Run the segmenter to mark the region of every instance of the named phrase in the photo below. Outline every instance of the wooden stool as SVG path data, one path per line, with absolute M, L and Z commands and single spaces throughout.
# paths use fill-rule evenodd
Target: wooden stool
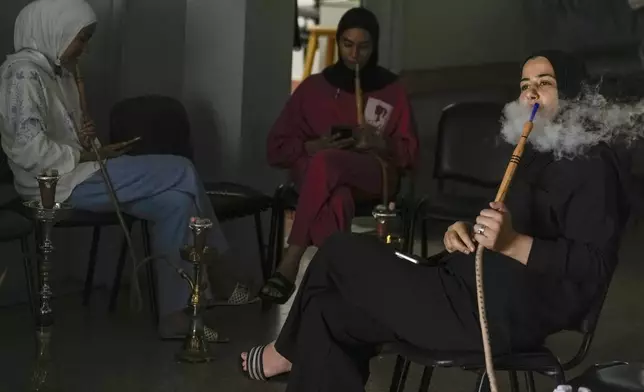
M 325 65 L 326 67 L 334 63 L 336 50 L 336 36 L 337 28 L 331 27 L 312 26 L 308 28 L 309 32 L 309 37 L 307 47 L 306 59 L 302 77 L 302 81 L 311 75 L 316 51 L 318 48 L 318 38 L 321 36 L 327 38 L 327 43 Z

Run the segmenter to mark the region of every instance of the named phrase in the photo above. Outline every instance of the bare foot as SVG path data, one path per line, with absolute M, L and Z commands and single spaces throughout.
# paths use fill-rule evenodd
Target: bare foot
M 277 352 L 274 346 L 274 341 L 266 346 L 263 352 L 262 359 L 264 369 L 263 369 L 266 379 L 284 373 L 290 372 L 292 365 L 289 361 Z M 241 353 L 242 363 L 242 367 L 245 372 L 248 370 L 247 362 L 248 352 Z

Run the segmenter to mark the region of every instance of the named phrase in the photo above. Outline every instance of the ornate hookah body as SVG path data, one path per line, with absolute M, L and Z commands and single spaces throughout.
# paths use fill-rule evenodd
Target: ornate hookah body
M 198 363 L 208 362 L 214 359 L 211 354 L 204 329 L 202 296 L 206 286 L 202 283 L 207 265 L 212 263 L 216 256 L 215 250 L 206 246 L 207 231 L 214 225 L 210 219 L 192 217 L 189 226 L 193 234 L 193 245 L 185 245 L 180 251 L 181 257 L 192 264 L 194 269 L 194 278 L 189 277 L 186 273 L 180 272 L 181 276 L 187 281 L 191 288 L 191 294 L 186 311 L 190 319 L 189 330 L 183 344 L 183 349 L 175 356 L 179 362 Z
M 36 318 L 36 334 L 37 354 L 35 366 L 30 381 L 29 391 L 49 392 L 61 390 L 55 365 L 51 351 L 51 343 L 54 321 L 54 315 L 51 300 L 53 296 L 50 280 L 52 268 L 52 256 L 54 248 L 51 236 L 52 230 L 56 223 L 67 218 L 71 212 L 72 208 L 69 204 L 55 202 L 56 187 L 59 177 L 58 172 L 54 170 L 36 177 L 39 184 L 41 200 L 31 200 L 23 203 L 39 226 L 40 238 L 38 264 L 38 304 Z

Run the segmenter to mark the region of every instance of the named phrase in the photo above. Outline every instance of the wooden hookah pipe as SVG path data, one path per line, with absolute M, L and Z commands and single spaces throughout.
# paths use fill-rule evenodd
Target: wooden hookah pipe
M 479 243 L 475 257 L 475 271 L 477 295 L 477 301 L 484 351 L 486 370 L 490 385 L 491 392 L 498 392 L 498 385 L 496 379 L 490 341 L 488 324 L 486 315 L 484 289 L 482 266 L 484 247 Z M 533 128 L 533 121 L 539 107 L 539 103 L 535 103 L 529 120 L 524 124 L 522 134 L 514 150 L 495 198 L 496 203 L 504 201 L 517 167 L 524 152 L 525 146 L 527 139 Z
M 361 126 L 365 124 L 363 102 L 363 97 L 360 79 L 360 67 L 358 63 L 355 64 L 355 90 L 356 108 L 358 124 Z M 388 171 L 387 162 L 375 153 L 371 154 L 377 159 L 380 164 L 382 173 L 382 204 L 387 209 L 389 209 L 388 181 Z
M 117 196 L 112 183 L 111 178 L 106 170 L 105 163 L 100 153 L 98 140 L 95 136 L 90 142 L 90 146 L 85 146 L 86 150 L 91 150 L 95 155 L 104 181 L 107 187 L 109 196 L 113 205 L 126 240 L 130 256 L 134 264 L 134 271 L 137 271 L 138 260 L 133 248 L 131 236 L 126 224 L 120 207 L 120 203 Z M 82 114 L 83 125 L 90 120 L 87 104 L 84 82 L 81 76 L 80 67 L 77 63 L 75 71 L 75 79 L 79 94 L 79 98 Z M 136 276 L 134 272 L 132 279 L 132 288 L 136 302 L 134 305 L 137 310 L 142 309 L 142 299 Z

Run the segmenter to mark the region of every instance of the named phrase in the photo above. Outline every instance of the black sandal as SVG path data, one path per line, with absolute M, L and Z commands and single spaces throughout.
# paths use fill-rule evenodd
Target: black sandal
M 252 347 L 248 353 L 246 361 L 247 365 L 247 371 L 242 370 L 245 376 L 254 381 L 262 381 L 269 382 L 267 381 L 286 382 L 288 379 L 288 373 L 279 374 L 272 377 L 266 377 L 263 365 L 263 355 L 266 345 Z
M 283 275 L 279 272 L 275 272 L 271 278 L 270 277 L 257 295 L 264 301 L 272 302 L 280 305 L 287 302 L 295 291 L 295 284 L 291 282 Z

